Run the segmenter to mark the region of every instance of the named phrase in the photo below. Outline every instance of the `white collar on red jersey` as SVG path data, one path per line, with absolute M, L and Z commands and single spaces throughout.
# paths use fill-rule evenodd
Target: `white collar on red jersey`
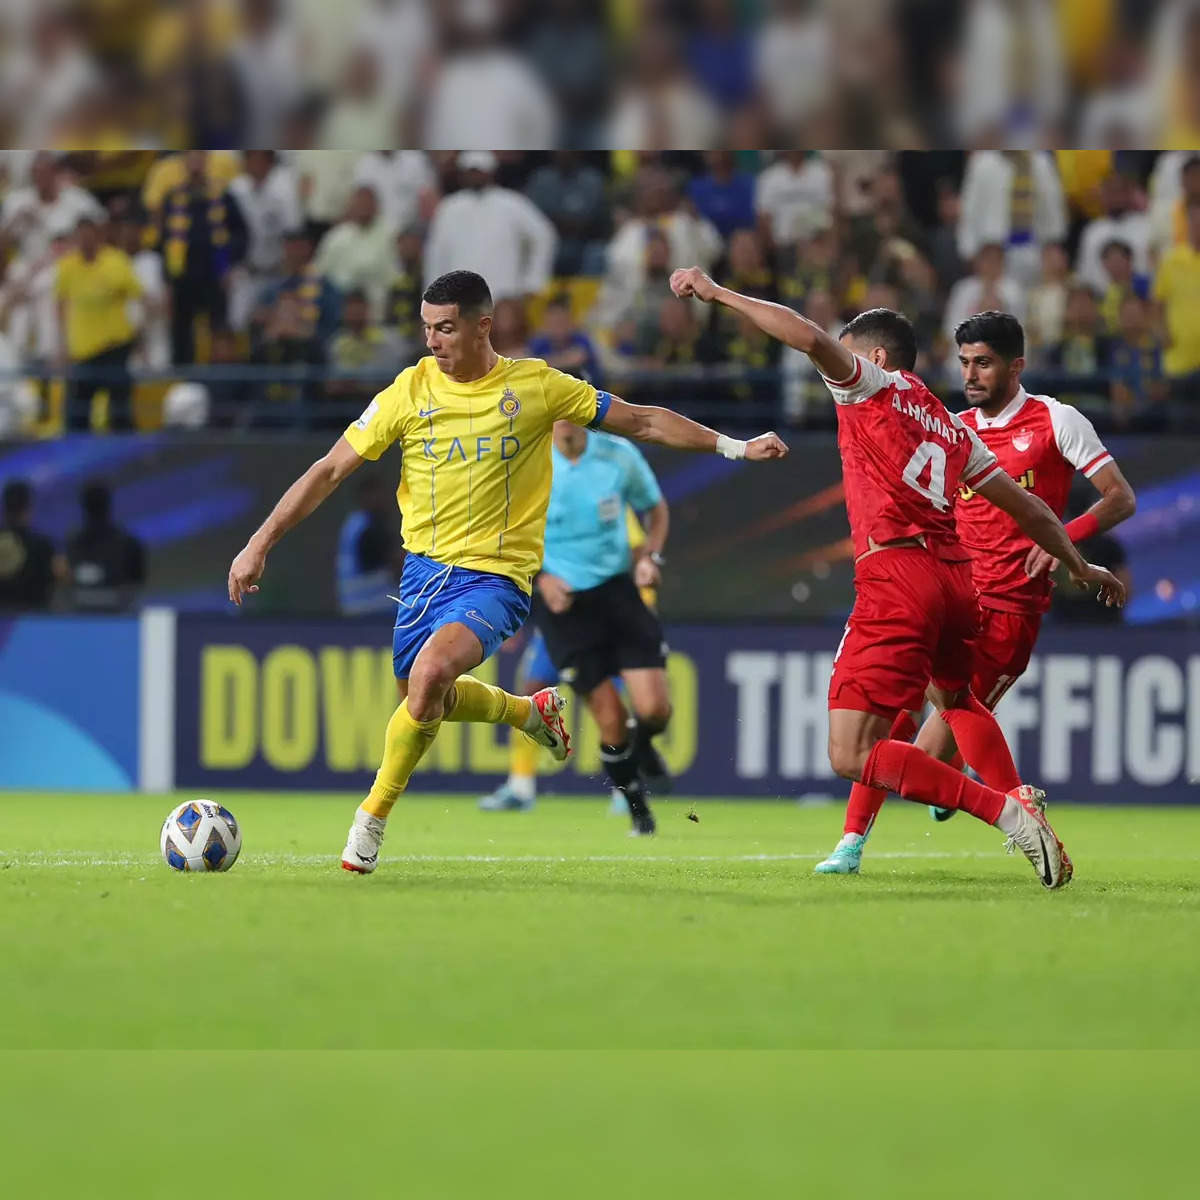
M 993 418 L 986 418 L 980 409 L 975 409 L 976 429 L 995 428 L 1002 428 L 1012 421 L 1024 406 L 1029 397 L 1024 387 L 1020 386 L 1012 401 Z

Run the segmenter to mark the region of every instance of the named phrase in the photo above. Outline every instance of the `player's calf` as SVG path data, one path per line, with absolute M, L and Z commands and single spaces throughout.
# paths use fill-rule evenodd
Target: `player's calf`
M 601 744 L 601 758 L 611 782 L 623 793 L 628 804 L 632 835 L 639 836 L 651 835 L 656 832 L 656 823 L 647 801 L 645 786 L 639 776 L 634 744 L 630 739 L 619 745 Z
M 639 774 L 650 793 L 657 795 L 668 795 L 674 786 L 666 764 L 652 739 L 666 729 L 670 713 L 668 708 L 666 715 L 654 714 L 649 716 L 638 714 L 629 718 L 626 724 L 627 736 L 634 746 L 634 756 Z

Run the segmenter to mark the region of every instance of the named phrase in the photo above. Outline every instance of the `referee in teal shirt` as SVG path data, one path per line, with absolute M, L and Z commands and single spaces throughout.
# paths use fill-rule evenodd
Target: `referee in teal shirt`
M 546 528 L 543 568 L 536 581 L 533 616 L 561 678 L 583 697 L 600 728 L 602 759 L 612 783 L 627 796 L 635 835 L 654 834 L 656 825 L 646 800 L 646 779 L 665 780 L 665 769 L 651 739 L 666 728 L 671 710 L 665 667 L 667 648 L 659 618 L 642 600 L 638 588 L 659 586 L 670 513 L 655 477 L 639 449 L 627 440 L 560 421 L 554 426 L 553 476 Z M 646 538 L 636 557 L 631 550 L 626 519 L 627 506 L 646 519 Z M 634 713 L 631 720 L 611 679 L 622 678 Z

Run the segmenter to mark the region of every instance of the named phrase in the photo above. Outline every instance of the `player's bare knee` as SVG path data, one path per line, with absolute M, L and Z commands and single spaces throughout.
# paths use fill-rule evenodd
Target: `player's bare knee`
M 843 778 L 858 781 L 861 777 L 862 770 L 867 755 L 855 744 L 831 740 L 828 747 L 830 764 L 837 775 Z
M 452 663 L 432 655 L 415 662 L 408 681 L 408 710 L 416 720 L 432 720 L 440 714 L 457 677 Z

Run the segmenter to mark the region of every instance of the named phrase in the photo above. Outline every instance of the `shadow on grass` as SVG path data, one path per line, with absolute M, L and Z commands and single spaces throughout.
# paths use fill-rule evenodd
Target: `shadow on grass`
M 1037 902 L 1053 906 L 1047 912 L 1118 904 L 1123 911 L 1200 910 L 1200 880 L 1189 877 L 1135 881 L 1113 877 L 1078 878 L 1062 891 L 1048 894 L 1019 863 L 1003 875 L 940 867 L 843 877 L 815 876 L 806 862 L 798 862 L 737 872 L 702 872 L 632 859 L 613 864 L 463 864 L 458 868 L 429 863 L 386 863 L 371 878 L 353 877 L 332 863 L 261 877 L 259 884 L 328 892 L 331 886 L 348 887 L 367 894 L 522 895 L 601 897 L 653 903 L 708 902 L 746 909 L 830 908 L 891 903 L 951 905 Z
M 887 901 L 948 903 L 981 902 L 1027 898 L 1040 892 L 1035 881 L 1021 877 L 980 876 L 961 871 L 939 870 L 905 878 L 887 877 L 834 878 L 814 876 L 806 867 L 789 879 L 776 872 L 715 880 L 710 877 L 699 880 L 676 871 L 669 876 L 615 876 L 610 868 L 603 877 L 577 870 L 569 875 L 559 870 L 515 871 L 511 868 L 486 874 L 450 872 L 443 865 L 433 870 L 421 864 L 405 864 L 403 871 L 376 875 L 356 883 L 389 894 L 408 892 L 439 892 L 449 894 L 525 895 L 531 894 L 611 897 L 652 901 L 708 901 L 746 908 L 843 907 Z M 325 882 L 314 879 L 312 884 L 325 887 Z

